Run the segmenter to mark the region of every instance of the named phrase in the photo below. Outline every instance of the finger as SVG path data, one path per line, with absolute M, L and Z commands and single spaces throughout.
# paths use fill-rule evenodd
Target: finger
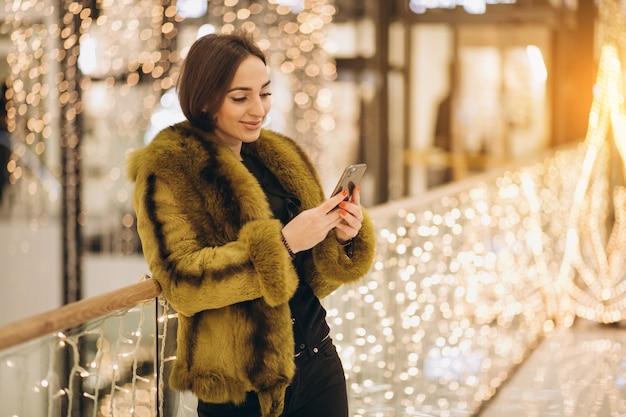
M 325 212 L 323 213 L 328 213 L 337 207 L 338 204 L 346 198 L 348 194 L 348 190 L 345 190 L 341 192 L 330 198 L 320 205 L 320 208 Z
M 339 207 L 347 212 L 359 221 L 363 221 L 363 216 L 361 207 L 358 205 L 354 203 L 340 202 Z
M 354 227 L 347 223 L 347 221 L 345 221 L 336 226 L 336 232 L 338 237 L 342 238 L 342 240 L 346 240 L 354 238 L 358 233 L 360 229 L 360 224 L 358 227 Z
M 341 231 L 341 233 L 344 237 L 351 238 L 355 237 L 358 233 L 362 226 L 363 214 L 360 206 L 353 203 L 346 202 L 342 202 L 338 211 L 341 218 L 341 222 L 336 228 Z
M 352 196 L 351 202 L 356 205 L 360 206 L 360 194 L 361 190 L 360 186 L 356 186 L 353 191 Z
M 323 217 L 327 220 L 325 220 L 324 224 L 320 224 L 320 229 L 324 232 L 321 234 L 325 235 L 331 230 L 341 225 L 344 221 L 337 210 L 335 212 L 327 214 Z

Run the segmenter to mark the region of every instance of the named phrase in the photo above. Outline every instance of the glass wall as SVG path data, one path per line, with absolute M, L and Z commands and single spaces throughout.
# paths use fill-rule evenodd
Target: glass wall
M 551 35 L 548 27 L 535 25 L 496 26 L 487 24 L 468 25 L 452 25 L 440 23 L 413 24 L 410 34 L 410 92 L 408 131 L 406 148 L 391 153 L 396 156 L 404 152 L 406 167 L 406 192 L 410 195 L 418 195 L 428 189 L 538 153 L 550 146 L 550 93 L 547 82 L 547 74 L 552 73 L 550 65 L 551 49 Z M 400 111 L 394 99 L 389 102 L 393 113 Z M 402 178 L 402 173 L 398 172 L 393 177 Z

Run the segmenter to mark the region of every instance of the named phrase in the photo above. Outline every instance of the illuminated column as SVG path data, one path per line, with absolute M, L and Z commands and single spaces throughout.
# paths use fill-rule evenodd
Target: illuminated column
M 80 51 L 80 36 L 82 27 L 90 24 L 90 9 L 85 7 L 80 3 L 69 0 L 61 0 L 59 6 L 60 22 L 62 22 L 61 39 L 63 46 L 63 52 L 60 58 L 60 72 L 59 97 L 61 129 L 61 174 L 62 196 L 61 221 L 63 245 L 62 261 L 63 275 L 63 303 L 67 304 L 81 299 L 81 272 L 82 246 L 81 217 L 82 213 L 81 204 L 81 115 L 82 108 L 80 82 L 81 76 L 78 66 L 78 59 Z
M 568 219 L 567 239 L 564 257 L 560 270 L 559 281 L 564 290 L 574 302 L 577 316 L 603 323 L 613 323 L 626 319 L 626 280 L 624 274 L 626 263 L 624 248 L 626 244 L 626 189 L 623 184 L 626 161 L 626 112 L 623 82 L 624 44 L 626 13 L 618 0 L 603 0 L 600 4 L 600 15 L 601 53 L 593 100 L 588 122 L 588 129 L 584 144 L 586 152 Z M 614 184 L 614 174 L 611 170 L 612 162 L 619 160 L 618 185 Z

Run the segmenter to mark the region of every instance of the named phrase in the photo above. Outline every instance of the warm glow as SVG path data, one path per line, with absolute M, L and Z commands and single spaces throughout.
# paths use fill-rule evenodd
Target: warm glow
M 531 71 L 534 76 L 536 81 L 540 83 L 545 83 L 547 79 L 547 70 L 543 56 L 542 52 L 537 46 L 533 45 L 528 45 L 526 49 L 528 58 L 529 59 Z
M 430 9 L 453 9 L 457 7 L 462 7 L 468 14 L 483 14 L 486 12 L 487 4 L 513 4 L 517 2 L 514 0 L 409 0 L 409 8 L 413 13 L 420 14 L 426 13 Z
M 602 49 L 596 92 L 589 118 L 589 132 L 583 147 L 561 151 L 532 165 L 503 173 L 489 182 L 474 183 L 434 199 L 420 199 L 371 210 L 377 233 L 376 259 L 372 269 L 361 282 L 345 286 L 324 300 L 337 348 L 344 362 L 353 416 L 388 415 L 472 415 L 491 397 L 545 334 L 572 325 L 576 316 L 607 323 L 626 320 L 626 283 L 623 278 L 626 237 L 626 188 L 611 186 L 605 168 L 609 166 L 609 150 L 614 144 L 623 160 L 626 153 L 626 116 L 619 44 L 607 42 Z M 255 33 L 266 52 L 277 83 L 283 83 L 290 112 L 271 116 L 294 129 L 306 150 L 314 157 L 336 125 L 332 112 L 333 96 L 324 83 L 335 79 L 337 70 L 324 53 L 326 25 L 331 23 L 335 12 L 332 0 L 200 1 L 186 0 L 165 8 L 160 0 L 100 0 L 97 18 L 79 2 L 68 1 L 64 16 L 54 4 L 43 1 L 12 1 L 8 19 L 13 47 L 8 57 L 12 83 L 9 127 L 15 137 L 14 160 L 10 162 L 11 184 L 21 191 L 19 198 L 27 203 L 21 216 L 32 216 L 32 231 L 51 221 L 49 203 L 60 198 L 58 156 L 55 152 L 62 146 L 85 145 L 80 156 L 90 169 L 79 178 L 69 178 L 74 184 L 97 179 L 97 193 L 88 196 L 86 212 L 75 213 L 83 224 L 94 211 L 90 201 L 103 198 L 112 210 L 103 219 L 121 230 L 121 253 L 131 253 L 132 246 L 126 237 L 135 223 L 130 206 L 131 189 L 121 168 L 128 151 L 144 144 L 155 130 L 180 117 L 174 88 L 184 53 L 197 34 L 230 31 L 242 25 Z M 40 349 L 3 352 L 0 363 L 2 373 L 11 373 L 23 392 L 46 391 L 46 397 L 37 399 L 56 410 L 71 397 L 81 396 L 103 415 L 148 408 L 145 415 L 156 415 L 164 384 L 162 371 L 175 358 L 165 342 L 176 336 L 167 332 L 168 320 L 176 318 L 162 298 L 98 321 L 44 338 Z M 20 375 L 29 363 L 37 363 L 46 355 L 67 358 L 65 369 L 82 380 L 73 386 L 57 377 L 54 363 L 35 377 Z M 491 1 L 414 0 L 409 3 L 416 14 L 431 8 L 464 7 L 468 13 L 482 13 Z M 545 83 L 547 75 L 542 52 L 529 44 L 526 52 L 536 81 Z M 70 133 L 61 138 L 59 126 L 70 127 L 80 116 L 90 120 L 83 138 Z M 205 15 L 212 23 L 184 32 L 186 16 Z M 30 254 L 32 244 L 20 236 L 12 250 Z M 564 394 L 564 400 L 574 404 L 579 396 Z M 158 363 L 162 368 L 145 371 L 149 363 Z M 609 8 L 608 16 L 618 18 L 621 12 Z M 41 14 L 41 20 L 26 19 L 27 14 Z M 35 350 L 36 362 L 27 356 Z
M 560 284 L 574 301 L 577 315 L 584 318 L 604 323 L 611 323 L 626 320 L 626 280 L 623 272 L 625 263 L 623 247 L 626 243 L 626 189 L 618 184 L 611 190 L 610 178 L 612 174 L 609 170 L 612 144 L 616 146 L 622 167 L 619 173 L 624 174 L 626 150 L 626 132 L 624 125 L 626 118 L 621 62 L 618 48 L 609 41 L 602 47 L 594 97 L 589 118 L 589 128 L 585 142 L 586 152 L 581 175 L 578 180 L 568 220 L 567 245 L 559 276 Z M 610 216 L 610 205 L 607 197 L 613 195 L 614 221 L 607 232 L 604 220 Z

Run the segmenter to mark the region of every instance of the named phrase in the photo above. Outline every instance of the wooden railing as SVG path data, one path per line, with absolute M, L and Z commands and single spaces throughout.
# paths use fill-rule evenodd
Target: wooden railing
M 159 296 L 161 292 L 159 284 L 148 276 L 144 276 L 140 282 L 123 288 L 65 305 L 59 308 L 46 312 L 0 327 L 0 350 L 6 349 L 45 335 L 71 328 L 114 312 L 131 307 Z

